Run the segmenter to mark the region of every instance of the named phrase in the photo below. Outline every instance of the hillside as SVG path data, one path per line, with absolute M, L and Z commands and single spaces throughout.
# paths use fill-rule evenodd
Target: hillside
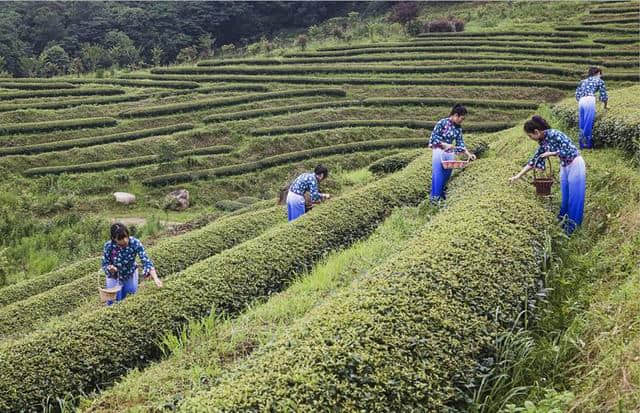
M 47 404 L 52 410 L 79 407 L 88 411 L 160 410 L 172 406 L 187 411 L 339 410 L 516 411 L 526 400 L 598 412 L 617 404 L 631 410 L 640 405 L 633 391 L 640 383 L 637 369 L 624 369 L 622 386 L 607 378 L 634 355 L 637 328 L 629 318 L 635 309 L 619 297 L 625 290 L 637 295 L 632 278 L 637 276 L 640 137 L 638 88 L 640 3 L 630 2 L 571 2 L 535 3 L 549 23 L 532 18 L 530 2 L 487 4 L 447 3 L 423 4 L 418 19 L 424 23 L 449 15 L 465 20 L 465 31 L 454 33 L 423 32 L 410 37 L 397 23 L 382 30 L 389 38 L 357 30 L 388 21 L 382 15 L 356 21 L 344 27 L 345 38 L 318 34 L 306 44 L 268 51 L 244 51 L 200 59 L 194 64 L 115 72 L 109 77 L 0 78 L 0 173 L 3 177 L 0 228 L 6 235 L 0 254 L 0 364 L 0 411 L 17 411 Z M 546 201 L 534 197 L 530 185 L 506 185 L 534 148 L 522 134 L 522 122 L 538 110 L 576 139 L 574 89 L 590 65 L 601 66 L 611 98 L 609 111 L 599 109 L 594 136 L 598 149 L 584 154 L 588 167 L 588 196 L 584 229 L 569 240 L 560 235 L 553 220 L 560 193 Z M 107 310 L 97 302 L 99 254 L 110 221 L 125 218 L 145 224 L 137 229 L 166 284 L 162 290 L 143 286 L 138 294 Z M 487 142 L 490 149 L 467 169 L 454 175 L 445 209 L 425 205 L 431 168 L 428 133 L 456 102 L 470 108 L 463 126 L 468 147 Z M 331 172 L 322 189 L 335 197 L 292 224 L 285 223 L 283 207 L 274 205 L 278 190 L 299 173 L 322 162 Z M 628 327 L 611 352 L 603 351 L 598 316 Z M 169 211 L 164 197 L 176 188 L 189 190 L 191 206 L 185 211 Z M 497 344 L 515 337 L 535 348 L 517 363 L 507 353 L 524 348 Z M 308 32 L 328 33 L 350 18 L 328 20 Z M 130 192 L 138 197 L 134 205 L 117 204 L 112 192 Z M 610 263 L 600 255 L 613 245 L 622 245 Z M 616 303 L 625 318 L 607 312 L 603 302 Z M 372 163 L 391 165 L 383 174 Z M 550 362 L 550 347 L 562 352 Z M 587 346 L 577 349 L 568 344 L 580 340 Z M 604 284 L 610 294 L 593 295 Z

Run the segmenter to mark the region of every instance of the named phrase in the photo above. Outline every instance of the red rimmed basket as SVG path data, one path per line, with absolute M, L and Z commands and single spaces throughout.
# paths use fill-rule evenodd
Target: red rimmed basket
M 455 160 L 443 160 L 441 156 L 441 163 L 443 168 L 446 169 L 460 169 L 465 167 L 469 164 L 470 160 L 470 158 L 467 154 L 467 159 L 465 160 L 453 159 Z
M 551 163 L 547 157 L 544 162 L 548 164 L 548 168 L 544 168 L 547 172 L 546 176 L 538 176 L 536 173 L 537 168 L 534 168 L 533 177 L 531 183 L 536 189 L 536 194 L 539 196 L 551 196 L 551 188 L 555 180 L 552 170 Z

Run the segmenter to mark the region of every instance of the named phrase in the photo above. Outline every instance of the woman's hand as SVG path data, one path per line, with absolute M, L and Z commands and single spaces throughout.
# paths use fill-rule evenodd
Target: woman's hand
M 476 155 L 472 153 L 467 150 L 465 150 L 466 155 L 468 156 L 470 161 L 472 161 L 476 160 Z
M 158 288 L 164 287 L 163 286 L 163 282 L 159 278 L 157 275 L 156 270 L 153 268 L 152 268 L 147 275 L 146 277 L 145 275 L 145 279 L 147 279 L 150 277 L 152 278 Z
M 516 174 L 518 175 L 515 175 L 509 178 L 509 183 L 511 184 L 518 180 L 521 177 L 520 174 Z
M 109 265 L 108 264 L 107 269 L 111 274 L 115 274 L 113 273 L 117 272 L 117 267 L 116 267 L 113 265 Z

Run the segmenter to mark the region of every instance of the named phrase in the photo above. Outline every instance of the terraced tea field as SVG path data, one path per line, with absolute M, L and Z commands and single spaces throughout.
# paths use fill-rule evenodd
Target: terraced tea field
M 405 41 L 350 44 L 288 53 L 279 57 L 245 57 L 203 60 L 194 65 L 158 67 L 110 78 L 0 78 L 0 172 L 34 193 L 71 192 L 81 200 L 71 208 L 79 212 L 115 216 L 122 213 L 144 214 L 161 209 L 165 194 L 182 187 L 191 193 L 193 215 L 209 208 L 238 209 L 189 232 L 160 240 L 147 249 L 166 285 L 160 290 L 144 285 L 138 294 L 111 308 L 100 307 L 96 295 L 99 259 L 90 257 L 0 289 L 0 411 L 25 411 L 56 405 L 58 398 L 87 411 L 156 411 L 173 406 L 188 411 L 441 411 L 446 408 L 466 409 L 470 389 L 477 388 L 484 356 L 493 352 L 492 338 L 509 329 L 524 309 L 534 307 L 551 250 L 549 239 L 558 237 L 553 212 L 557 198 L 546 203 L 533 197 L 530 186 L 507 186 L 507 178 L 521 166 L 534 147 L 522 137 L 521 123 L 540 107 L 568 127 L 575 126 L 576 105 L 571 95 L 590 64 L 601 66 L 611 97 L 610 110 L 597 120 L 594 138 L 598 147 L 615 147 L 640 161 L 638 2 L 592 3 L 582 24 L 547 28 L 423 34 Z M 425 205 L 431 172 L 430 152 L 426 150 L 430 130 L 458 102 L 470 109 L 463 126 L 468 147 L 488 142 L 490 149 L 466 170 L 453 176 L 450 199 L 442 210 Z M 278 311 L 265 307 L 299 279 L 356 250 L 363 242 L 381 254 L 355 262 L 350 275 L 306 304 L 259 339 L 250 334 L 260 323 L 245 320 L 254 311 Z M 321 162 L 331 169 L 326 189 L 336 197 L 293 223 L 286 223 L 283 207 L 273 205 L 276 192 L 296 174 Z M 139 201 L 129 209 L 113 202 L 112 191 L 134 192 Z M 165 355 L 167 334 L 183 331 L 183 349 Z M 390 227 L 396 214 L 408 214 L 413 229 Z M 586 155 L 590 169 L 604 171 L 605 161 Z M 398 241 L 393 247 L 381 247 L 379 233 Z M 233 341 L 233 331 L 244 332 L 246 341 Z M 186 324 L 206 331 L 186 333 Z M 159 391 L 147 388 L 159 381 Z M 590 203 L 586 215 L 598 208 Z

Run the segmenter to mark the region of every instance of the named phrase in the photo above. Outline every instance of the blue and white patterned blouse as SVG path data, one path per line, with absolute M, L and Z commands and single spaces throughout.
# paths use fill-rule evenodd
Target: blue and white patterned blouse
M 443 143 L 451 144 L 455 141 L 456 142 L 455 149 L 456 152 L 465 152 L 465 144 L 463 138 L 461 126 L 456 124 L 448 118 L 443 118 L 437 122 L 432 132 L 429 143 L 429 147 L 434 148 L 438 148 L 442 142 Z
M 587 96 L 595 96 L 597 90 L 599 94 L 600 101 L 604 102 L 608 101 L 608 97 L 606 87 L 604 81 L 598 76 L 591 76 L 581 81 L 576 90 L 575 97 L 578 102 L 582 97 Z
M 562 167 L 566 166 L 571 163 L 574 159 L 580 155 L 578 150 L 569 137 L 562 132 L 555 129 L 548 129 L 544 131 L 545 136 L 539 143 L 539 147 L 533 156 L 528 162 L 530 166 L 541 169 L 545 169 L 545 159 L 540 158 L 541 155 L 546 152 L 558 152 L 558 156 Z
M 135 259 L 138 254 L 143 265 L 143 274 L 146 276 L 151 269 L 154 268 L 153 263 L 147 255 L 141 242 L 136 237 L 129 237 L 129 242 L 127 247 L 121 247 L 114 241 L 107 241 L 104 245 L 103 251 L 102 268 L 107 277 L 116 278 L 123 280 L 129 279 L 137 269 Z M 112 275 L 107 268 L 110 265 L 117 267 L 117 272 Z
M 318 186 L 318 182 L 315 173 L 304 173 L 300 175 L 295 179 L 291 185 L 289 190 L 294 193 L 303 196 L 305 192 L 309 191 L 312 201 L 316 202 L 321 200 L 321 196 L 319 192 Z

